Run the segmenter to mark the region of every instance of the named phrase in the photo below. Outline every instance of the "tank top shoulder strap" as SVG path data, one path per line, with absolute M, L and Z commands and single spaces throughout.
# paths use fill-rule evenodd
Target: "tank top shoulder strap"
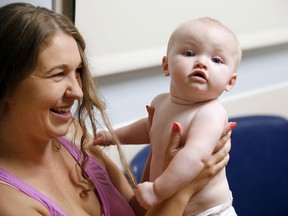
M 68 138 L 64 137 L 60 137 L 56 140 L 61 143 L 61 145 L 65 147 L 70 153 L 77 162 L 79 165 L 80 163 L 79 155 L 81 154 L 79 149 L 71 143 L 71 142 Z
M 51 200 L 43 194 L 38 191 L 23 181 L 19 179 L 15 176 L 11 174 L 4 170 L 5 169 L 0 168 L 0 181 L 18 189 L 30 197 L 33 198 L 43 204 L 48 210 L 52 216 L 67 216 L 62 209 L 61 209 Z

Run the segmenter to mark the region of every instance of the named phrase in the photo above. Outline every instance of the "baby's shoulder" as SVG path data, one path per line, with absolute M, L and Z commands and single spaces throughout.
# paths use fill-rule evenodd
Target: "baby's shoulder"
M 158 95 L 153 99 L 151 104 L 153 105 L 154 103 L 154 105 L 160 103 L 161 101 L 161 103 L 169 97 L 171 95 L 168 93 L 162 93 Z
M 209 109 L 213 108 L 218 109 L 223 109 L 224 111 L 224 107 L 221 101 L 217 98 L 218 99 L 214 99 L 207 102 L 203 104 L 202 108 Z
M 220 117 L 226 116 L 227 114 L 227 113 L 222 103 L 219 99 L 215 99 L 205 103 L 205 104 L 199 107 L 198 112 L 204 115 L 212 115 Z

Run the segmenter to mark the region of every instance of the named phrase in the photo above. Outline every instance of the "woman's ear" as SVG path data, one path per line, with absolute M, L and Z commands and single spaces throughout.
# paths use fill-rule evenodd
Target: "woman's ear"
M 226 92 L 227 90 L 227 92 L 231 90 L 235 84 L 237 79 L 237 73 L 233 73 L 233 74 L 225 89 Z
M 164 56 L 162 59 L 162 71 L 164 75 L 165 76 L 169 76 L 170 74 L 168 68 L 168 60 L 167 56 Z

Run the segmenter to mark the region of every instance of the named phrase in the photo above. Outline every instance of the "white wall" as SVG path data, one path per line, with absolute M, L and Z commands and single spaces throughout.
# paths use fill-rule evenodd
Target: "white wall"
M 277 43 L 288 42 L 288 15 L 287 11 L 288 5 L 288 0 L 263 0 L 259 1 L 243 0 L 203 0 L 199 1 L 185 0 L 147 0 L 143 1 L 131 0 L 109 0 L 105 1 L 99 0 L 80 0 L 76 2 L 76 12 L 75 22 L 87 40 L 89 54 L 98 75 L 126 72 L 126 71 L 152 67 L 159 65 L 159 59 L 164 54 L 168 39 L 174 28 L 185 21 L 196 18 L 206 16 L 210 16 L 220 21 L 234 32 L 240 40 L 241 46 L 244 50 Z

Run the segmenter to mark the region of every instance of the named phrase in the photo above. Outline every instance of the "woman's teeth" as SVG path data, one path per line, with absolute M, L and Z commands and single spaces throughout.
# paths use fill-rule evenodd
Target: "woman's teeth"
M 58 113 L 62 114 L 60 113 L 66 113 L 70 112 L 70 108 L 68 107 L 59 107 L 57 108 L 51 108 L 51 111 Z

